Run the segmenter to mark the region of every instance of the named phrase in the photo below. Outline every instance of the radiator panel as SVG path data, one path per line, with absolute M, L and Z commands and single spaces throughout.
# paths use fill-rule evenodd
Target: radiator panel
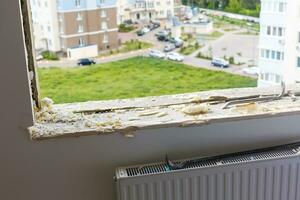
M 117 180 L 117 186 L 119 190 L 118 200 L 123 200 L 300 200 L 300 158 L 298 154 L 277 158 L 254 161 L 247 161 L 239 163 L 216 165 L 197 168 L 158 173 L 152 173 L 144 175 L 138 175 L 126 177 L 119 177 Z

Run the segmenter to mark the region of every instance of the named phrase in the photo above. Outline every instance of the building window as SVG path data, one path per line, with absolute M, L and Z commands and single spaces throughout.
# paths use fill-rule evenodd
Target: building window
M 78 21 L 82 20 L 82 14 L 81 13 L 77 13 L 77 19 Z
M 277 34 L 277 28 L 275 27 L 273 27 L 273 36 L 276 36 Z
M 108 22 L 105 21 L 101 22 L 101 29 L 103 30 L 107 30 L 108 28 L 107 23 Z
M 267 29 L 267 35 L 271 35 L 271 26 L 268 26 Z
M 272 55 L 271 53 L 272 57 L 270 58 L 275 59 L 276 51 L 272 50 Z
M 79 40 L 79 45 L 82 46 L 84 45 L 84 40 L 85 39 L 81 38 Z
M 283 29 L 284 28 L 280 27 L 278 29 L 278 36 L 282 37 L 283 35 Z
M 60 14 L 58 16 L 60 22 L 64 21 L 63 20 L 63 16 L 64 15 Z
M 78 33 L 80 33 L 84 32 L 83 25 L 79 25 L 78 28 Z
M 107 17 L 107 13 L 106 10 L 101 10 L 101 17 L 103 18 Z
M 266 50 L 266 58 L 270 58 L 270 50 Z
M 75 0 L 75 5 L 76 7 L 80 7 L 81 5 L 81 0 Z
M 281 12 L 285 12 L 286 10 L 286 3 L 282 2 L 279 2 L 279 7 L 278 11 Z
M 109 41 L 108 35 L 106 34 L 104 34 L 103 39 L 103 43 L 108 43 Z
M 275 82 L 277 83 L 281 83 L 281 76 L 277 74 L 275 76 Z
M 300 57 L 298 57 L 297 60 L 297 67 L 300 67 Z
M 273 60 L 277 60 L 279 61 L 284 60 L 284 53 L 279 51 L 264 49 L 262 49 L 261 52 L 261 58 L 271 59 Z

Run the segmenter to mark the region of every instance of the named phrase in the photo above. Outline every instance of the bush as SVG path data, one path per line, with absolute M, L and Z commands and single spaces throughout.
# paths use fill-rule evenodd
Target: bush
M 121 32 L 125 33 L 133 31 L 135 28 L 135 27 L 131 25 L 121 24 L 119 26 L 119 32 Z
M 46 60 L 51 60 L 52 61 L 59 60 L 59 58 L 55 52 L 47 51 L 46 51 L 42 53 L 43 58 Z
M 212 60 L 212 57 L 210 56 L 205 55 L 200 52 L 199 52 L 197 56 L 197 58 L 205 59 L 208 60 Z
M 235 64 L 235 60 L 234 57 L 229 57 L 229 63 L 231 64 Z

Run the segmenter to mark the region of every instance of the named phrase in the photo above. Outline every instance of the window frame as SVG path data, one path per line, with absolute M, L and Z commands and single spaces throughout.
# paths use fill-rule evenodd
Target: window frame
M 31 18 L 29 10 L 29 3 L 25 0 L 21 0 L 22 4 L 23 26 L 23 31 L 25 43 L 27 54 L 27 60 L 28 72 L 30 73 L 31 79 L 30 84 L 32 93 L 33 105 L 36 111 L 42 110 L 41 99 L 39 93 L 38 79 L 36 70 L 35 66 L 36 66 L 33 49 L 33 39 L 31 22 L 30 20 Z M 211 123 L 216 123 L 234 121 L 252 119 L 271 117 L 275 116 L 273 113 L 265 115 L 263 112 L 262 114 L 257 114 L 251 115 L 247 117 L 243 117 L 243 115 L 238 115 L 231 118 L 224 117 L 218 118 L 218 117 L 211 121 L 204 121 L 200 120 L 192 121 L 184 121 L 178 124 L 178 122 L 170 123 L 169 125 L 165 124 L 159 124 L 148 126 L 146 125 L 142 127 L 145 129 L 160 128 L 173 126 L 184 126 L 182 127 L 191 126 L 199 126 Z M 95 129 L 91 129 L 89 134 L 84 132 L 80 134 L 76 134 L 76 130 L 72 129 L 73 131 L 69 132 L 65 132 L 67 138 L 70 134 L 73 136 L 87 135 L 91 134 L 97 134 L 100 132 Z M 119 131 L 126 135 L 130 136 L 130 133 L 135 131 L 141 129 L 140 127 L 133 127 L 129 126 L 124 129 Z M 53 135 L 53 130 L 51 130 L 51 136 L 39 135 L 34 139 L 44 139 L 58 137 L 65 137 L 64 133 L 60 133 L 57 135 Z M 280 113 L 276 116 L 290 115 L 295 114 L 299 114 L 300 110 L 296 110 L 298 111 Z M 35 125 L 29 129 L 33 135 L 37 133 L 34 131 L 42 124 L 35 123 Z M 60 106 L 65 107 L 63 111 L 67 111 L 69 109 L 63 105 L 56 105 L 58 109 Z M 226 92 L 235 92 L 240 89 L 230 89 Z M 217 95 L 222 93 L 218 91 L 209 91 Z M 163 97 L 159 96 L 157 97 L 151 97 L 156 101 Z M 174 96 L 181 96 L 185 94 L 179 94 Z M 240 92 L 237 96 L 241 97 Z M 253 89 L 253 90 L 257 92 L 257 89 Z M 150 102 L 146 102 L 142 102 L 145 104 Z M 97 102 L 100 103 L 107 103 L 105 102 Z M 91 102 L 85 102 L 88 104 Z M 96 112 L 94 109 L 92 112 Z M 138 101 L 143 101 L 142 99 Z M 159 108 L 161 105 L 159 103 Z M 34 120 L 36 121 L 36 117 Z

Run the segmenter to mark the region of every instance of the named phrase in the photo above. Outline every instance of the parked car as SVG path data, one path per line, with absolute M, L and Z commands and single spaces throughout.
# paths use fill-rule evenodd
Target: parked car
M 137 31 L 137 35 L 140 36 L 146 35 L 145 34 L 142 30 L 138 30 L 140 31 Z
M 157 36 L 157 39 L 160 41 L 166 42 L 169 41 L 169 37 L 164 35 L 161 35 Z
M 214 58 L 211 63 L 211 65 L 218 67 L 224 68 L 228 68 L 229 66 L 229 62 L 223 59 L 219 58 Z
M 176 43 L 174 44 L 176 48 L 181 48 L 183 46 L 184 42 L 182 41 L 176 41 L 178 42 L 174 42 Z
M 179 38 L 173 38 L 175 37 L 171 38 L 168 40 L 169 42 L 174 44 L 176 48 L 178 48 L 182 47 L 184 43 L 183 40 L 182 40 Z
M 79 59 L 77 63 L 77 65 L 82 66 L 84 66 L 96 64 L 96 62 L 92 59 L 86 58 L 82 58 L 84 59 Z
M 158 50 L 150 50 L 149 56 L 151 57 L 158 58 L 165 58 L 166 55 L 162 52 Z
M 168 53 L 166 57 L 168 57 L 166 58 L 173 61 L 177 61 L 182 62 L 184 59 L 185 58 L 181 55 L 175 52 L 170 52 L 172 53 Z
M 176 47 L 174 44 L 169 44 L 164 47 L 164 52 L 169 52 L 177 48 Z
M 162 36 L 163 36 L 167 37 L 170 33 L 166 30 L 162 30 L 160 31 L 155 34 L 157 37 Z
M 260 71 L 258 67 L 247 67 L 249 68 L 245 68 L 241 71 L 243 71 L 243 73 L 251 75 L 259 75 L 260 73 Z
M 148 27 L 144 27 L 141 31 L 145 32 L 143 33 L 145 34 L 151 31 L 150 30 Z

